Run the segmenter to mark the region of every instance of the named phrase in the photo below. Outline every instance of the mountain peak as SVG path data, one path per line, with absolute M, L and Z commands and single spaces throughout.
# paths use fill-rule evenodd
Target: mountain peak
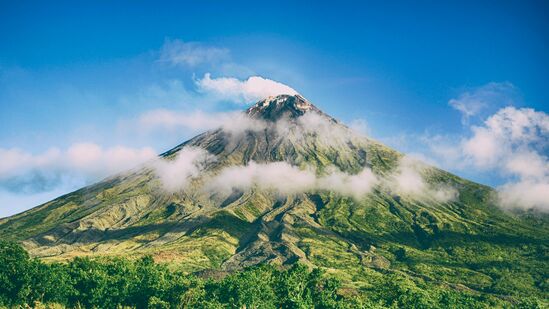
M 256 118 L 261 118 L 274 121 L 286 115 L 292 118 L 295 118 L 301 116 L 305 113 L 311 111 L 322 113 L 319 109 L 299 94 L 291 95 L 282 94 L 284 95 L 271 96 L 265 99 L 259 101 L 254 105 L 247 109 L 246 113 L 251 117 Z

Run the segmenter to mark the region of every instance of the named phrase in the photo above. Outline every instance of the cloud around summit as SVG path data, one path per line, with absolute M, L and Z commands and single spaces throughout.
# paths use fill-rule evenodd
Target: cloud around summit
M 259 76 L 251 76 L 244 80 L 240 80 L 233 77 L 222 77 L 212 78 L 210 73 L 206 73 L 203 78 L 196 80 L 196 84 L 199 92 L 212 94 L 220 99 L 245 104 L 258 101 L 265 98 L 283 94 L 292 95 L 299 94 L 296 90 L 282 83 Z

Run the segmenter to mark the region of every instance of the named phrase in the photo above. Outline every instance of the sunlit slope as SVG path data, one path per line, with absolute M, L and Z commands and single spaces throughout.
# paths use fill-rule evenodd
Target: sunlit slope
M 175 192 L 166 191 L 152 169 L 147 165 L 89 186 L 22 213 L 0 221 L 0 237 L 21 241 L 33 255 L 49 259 L 63 259 L 85 255 L 118 255 L 137 256 L 150 253 L 158 260 L 171 262 L 189 271 L 196 271 L 213 268 L 230 270 L 265 262 L 285 264 L 297 261 L 326 268 L 353 285 L 367 286 L 371 278 L 389 272 L 402 273 L 413 277 L 470 289 L 505 294 L 527 290 L 542 294 L 547 291 L 549 230 L 545 218 L 512 215 L 494 206 L 492 189 L 463 179 L 436 168 L 426 167 L 421 173 L 428 184 L 453 187 L 459 193 L 455 199 L 442 201 L 432 196 L 418 196 L 396 193 L 385 186 L 376 186 L 369 194 L 359 199 L 325 189 L 287 194 L 255 188 L 227 193 L 200 190 L 209 183 L 208 177 L 229 166 L 245 165 L 252 161 L 262 163 L 283 161 L 303 169 L 314 167 L 318 174 L 334 168 L 353 175 L 367 167 L 380 177 L 390 176 L 397 167 L 403 155 L 368 138 L 357 135 L 298 96 L 279 96 L 258 103 L 245 113 L 251 118 L 273 124 L 261 129 L 233 131 L 220 129 L 202 134 L 163 154 L 163 160 L 173 159 L 184 147 L 200 147 L 217 158 L 205 167 L 202 176 L 194 178 L 186 188 Z M 299 120 L 311 112 L 319 115 L 330 124 L 310 125 Z

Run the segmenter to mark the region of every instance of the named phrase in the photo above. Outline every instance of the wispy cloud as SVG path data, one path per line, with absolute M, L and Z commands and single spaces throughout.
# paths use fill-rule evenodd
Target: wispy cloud
M 366 194 L 370 193 L 375 186 L 379 183 L 380 179 L 368 168 L 363 168 L 363 170 L 357 174 L 349 174 L 333 169 L 323 176 L 318 179 L 318 189 L 336 192 L 347 196 L 351 196 L 357 199 L 363 198 Z
M 400 160 L 399 165 L 392 174 L 382 176 L 374 174 L 367 166 L 358 174 L 349 174 L 334 167 L 329 167 L 320 173 L 314 166 L 299 167 L 283 161 L 266 163 L 249 162 L 245 165 L 229 166 L 223 168 L 214 175 L 209 174 L 201 175 L 205 177 L 205 190 L 213 194 L 219 193 L 227 195 L 235 190 L 243 191 L 255 188 L 271 191 L 284 195 L 325 190 L 360 199 L 369 193 L 376 185 L 391 193 L 406 196 L 419 200 L 435 200 L 441 202 L 453 201 L 458 195 L 457 190 L 448 185 L 430 184 L 424 176 L 430 167 L 410 157 L 406 156 Z M 283 118 L 276 123 L 262 124 L 269 126 L 270 130 L 276 130 L 279 136 L 294 136 L 295 131 L 302 135 L 297 138 L 304 138 L 308 135 L 316 138 L 325 139 L 332 143 L 341 138 L 352 138 L 352 133 L 345 129 L 345 133 L 338 132 L 342 127 L 331 122 L 323 116 L 314 114 L 306 114 L 292 123 Z M 202 171 L 202 167 L 197 169 L 196 158 L 200 158 L 201 162 L 207 157 L 204 153 L 193 151 L 188 152 L 183 150 L 177 160 L 185 162 L 182 175 L 172 178 L 177 179 L 198 177 L 197 171 Z M 188 184 L 189 180 L 183 180 L 180 187 L 168 185 L 167 191 L 184 190 L 184 185 Z M 299 126 L 297 130 L 290 126 Z M 187 173 L 188 169 L 195 172 Z M 286 131 L 280 131 L 281 126 Z M 166 170 L 171 171 L 168 165 Z
M 52 148 L 40 154 L 32 154 L 16 148 L 0 149 L 0 188 L 10 191 L 19 192 L 39 192 L 55 188 L 57 184 L 69 178 L 93 180 L 126 170 L 156 157 L 155 151 L 150 148 L 132 148 L 121 146 L 105 148 L 93 143 L 76 143 L 64 150 L 57 148 Z
M 254 188 L 274 192 L 281 195 L 287 195 L 320 191 L 329 191 L 360 200 L 372 191 L 374 187 L 379 186 L 394 194 L 407 196 L 419 200 L 435 200 L 441 202 L 453 201 L 458 195 L 457 190 L 449 185 L 441 185 L 433 186 L 427 183 L 420 168 L 426 170 L 426 166 L 420 167 L 421 163 L 405 158 L 393 174 L 385 176 L 380 176 L 373 173 L 371 169 L 366 167 L 356 174 L 345 173 L 335 167 L 328 168 L 320 175 L 314 167 L 302 168 L 283 161 L 264 163 L 259 163 L 252 161 L 245 165 L 230 166 L 223 168 L 214 175 L 208 174 L 201 174 L 205 179 L 204 190 L 212 194 L 220 194 L 227 195 L 234 191 L 246 191 Z M 190 179 L 198 177 L 204 166 L 200 162 L 207 160 L 213 160 L 211 156 L 194 150 L 182 151 L 172 166 L 166 165 L 164 171 L 157 172 L 161 178 L 167 178 L 164 181 L 167 191 L 184 190 Z M 179 161 L 184 162 L 177 175 L 172 175 L 175 166 Z
M 481 126 L 472 126 L 472 136 L 462 142 L 463 150 L 466 156 L 470 158 L 476 166 L 483 168 L 487 168 L 499 165 L 501 162 L 506 161 L 520 153 L 525 152 L 538 153 L 537 149 L 541 149 L 547 147 L 547 138 L 549 131 L 549 116 L 543 112 L 539 112 L 529 108 L 521 108 L 507 107 L 499 110 L 496 114 L 490 116 Z
M 462 141 L 462 146 L 465 157 L 471 160 L 476 167 L 487 169 L 496 169 L 512 178 L 511 181 L 500 187 L 500 201 L 505 207 L 536 208 L 549 212 L 549 162 L 547 155 L 549 148 L 549 117 L 546 113 L 527 108 L 518 109 L 513 107 L 505 107 L 487 119 L 482 126 L 473 126 L 473 136 Z
M 295 120 L 290 120 L 289 118 L 285 117 L 280 118 L 277 122 L 272 125 L 278 133 L 278 136 L 292 136 L 292 138 L 296 138 L 298 142 L 306 142 L 305 139 L 312 136 L 322 144 L 326 145 L 347 147 L 349 141 L 361 134 L 358 132 L 335 123 L 332 119 L 325 115 L 313 112 L 306 113 Z
M 250 189 L 255 186 L 267 190 L 273 190 L 285 194 L 303 192 L 315 186 L 316 179 L 315 174 L 310 171 L 302 170 L 285 162 L 259 163 L 251 162 L 247 165 L 243 166 L 233 166 L 225 168 L 208 183 L 207 190 L 217 193 L 218 192 L 227 194 L 234 190 L 238 190 L 242 191 Z
M 184 189 L 193 178 L 198 177 L 208 162 L 215 160 L 213 156 L 203 149 L 190 147 L 185 147 L 177 153 L 176 157 L 172 159 L 160 158 L 150 163 L 154 171 L 161 181 L 165 190 L 169 192 L 175 192 Z
M 248 117 L 241 111 L 226 112 L 208 113 L 200 110 L 196 110 L 187 112 L 181 112 L 164 109 L 158 109 L 146 112 L 139 116 L 133 125 L 139 130 L 147 132 L 151 132 L 159 130 L 174 132 L 185 130 L 193 132 L 199 132 L 221 128 L 227 133 L 237 135 L 248 130 L 255 131 L 264 129 L 268 124 L 258 119 L 253 119 Z
M 499 108 L 497 107 L 512 105 L 518 100 L 518 92 L 515 86 L 508 82 L 492 82 L 482 86 L 471 89 L 462 93 L 456 98 L 451 99 L 448 104 L 462 114 L 462 122 L 467 123 L 471 117 L 476 116 L 490 107 Z
M 313 169 L 301 169 L 286 162 L 257 163 L 253 161 L 244 166 L 233 166 L 225 168 L 217 175 L 212 178 L 208 183 L 205 189 L 213 193 L 222 193 L 227 194 L 235 190 L 244 191 L 256 187 L 263 190 L 269 190 L 284 195 L 308 192 L 319 190 L 327 190 L 349 196 L 360 198 L 371 191 L 378 181 L 377 177 L 367 168 L 355 175 L 351 175 L 334 169 L 330 170 L 326 175 L 318 176 Z
M 341 171 L 334 167 L 328 169 L 319 176 L 314 167 L 304 169 L 286 162 L 259 163 L 251 161 L 246 165 L 230 166 L 223 168 L 214 175 L 206 173 L 200 176 L 207 177 L 204 189 L 211 193 L 229 194 L 234 190 L 244 191 L 255 187 L 264 190 L 272 191 L 283 195 L 323 190 L 331 191 L 360 199 L 370 192 L 381 181 L 368 167 L 356 174 L 349 174 Z M 226 131 L 230 136 L 248 131 L 271 130 L 276 133 L 280 138 L 290 136 L 300 139 L 309 136 L 314 136 L 324 144 L 340 143 L 345 144 L 354 133 L 335 123 L 326 117 L 315 113 L 307 113 L 296 120 L 291 121 L 284 117 L 273 123 L 251 118 L 243 113 L 235 113 L 208 115 L 204 113 L 192 114 L 176 114 L 166 111 L 146 115 L 141 119 L 143 126 L 188 126 L 199 127 L 203 125 L 216 126 Z M 191 179 L 196 177 L 204 171 L 202 162 L 215 160 L 202 150 L 184 148 L 173 162 L 166 162 L 154 163 L 156 172 L 163 181 L 166 190 L 171 192 L 185 189 Z M 177 176 L 173 175 L 176 166 L 180 166 Z
M 465 134 L 451 136 L 427 134 L 413 140 L 422 144 L 429 151 L 426 155 L 438 162 L 440 166 L 468 173 L 473 169 L 477 174 L 483 172 L 497 175 L 503 180 L 503 184 L 497 187 L 498 192 L 498 203 L 505 208 L 535 209 L 542 211 L 549 212 L 549 160 L 547 155 L 549 151 L 549 117 L 547 113 L 529 108 L 519 108 L 510 106 L 500 108 L 492 114 L 485 117 L 482 122 L 475 125 L 464 122 Z M 517 90 L 510 83 L 490 83 L 472 92 L 467 92 L 460 96 L 458 100 L 450 101 L 465 117 L 478 116 L 483 106 L 512 104 L 515 100 Z
M 491 83 L 465 92 L 449 102 L 465 117 L 463 124 L 463 132 L 450 134 L 427 132 L 420 134 L 405 134 L 397 138 L 386 140 L 389 144 L 408 152 L 417 152 L 424 158 L 423 160 L 466 176 L 495 181 L 498 194 L 497 203 L 502 207 L 511 209 L 518 208 L 549 212 L 549 115 L 545 112 L 527 108 L 520 108 L 507 105 L 519 102 L 518 89 L 509 83 Z M 475 125 L 468 121 L 475 117 Z
M 203 64 L 213 64 L 228 60 L 230 58 L 230 54 L 229 50 L 225 48 L 212 46 L 199 42 L 185 42 L 179 39 L 171 40 L 167 39 L 165 42 L 160 51 L 159 61 L 165 63 L 178 66 L 179 65 L 188 66 L 192 67 Z
M 388 177 L 385 181 L 386 186 L 396 194 L 400 194 L 409 195 L 421 199 L 433 199 L 442 202 L 446 202 L 454 200 L 458 195 L 458 191 L 453 187 L 446 185 L 437 184 L 433 186 L 427 182 L 423 174 L 430 168 L 422 162 L 411 156 L 405 156 L 399 160 L 399 164 L 394 173 Z
M 351 120 L 348 125 L 350 129 L 351 129 L 356 132 L 363 135 L 369 135 L 370 131 L 367 121 L 365 119 L 357 118 L 352 120 Z

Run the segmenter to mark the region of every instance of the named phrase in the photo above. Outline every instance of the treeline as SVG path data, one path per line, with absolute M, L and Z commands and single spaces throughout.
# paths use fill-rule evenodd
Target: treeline
M 297 263 L 284 271 L 269 265 L 252 267 L 217 280 L 205 279 L 170 269 L 167 265 L 156 263 L 149 257 L 133 260 L 120 258 L 102 259 L 76 258 L 67 263 L 45 263 L 33 258 L 18 244 L 11 242 L 0 242 L 0 307 L 15 307 L 19 306 L 44 307 L 52 305 L 59 307 L 111 308 L 124 307 L 147 308 L 373 308 L 396 307 L 425 308 L 482 308 L 499 305 L 492 300 L 448 289 L 430 290 L 419 288 L 411 281 L 395 275 L 389 275 L 367 293 L 342 289 L 340 280 L 326 276 L 318 269 L 309 270 L 306 266 Z M 527 308 L 537 308 L 537 302 L 527 300 L 515 305 Z

